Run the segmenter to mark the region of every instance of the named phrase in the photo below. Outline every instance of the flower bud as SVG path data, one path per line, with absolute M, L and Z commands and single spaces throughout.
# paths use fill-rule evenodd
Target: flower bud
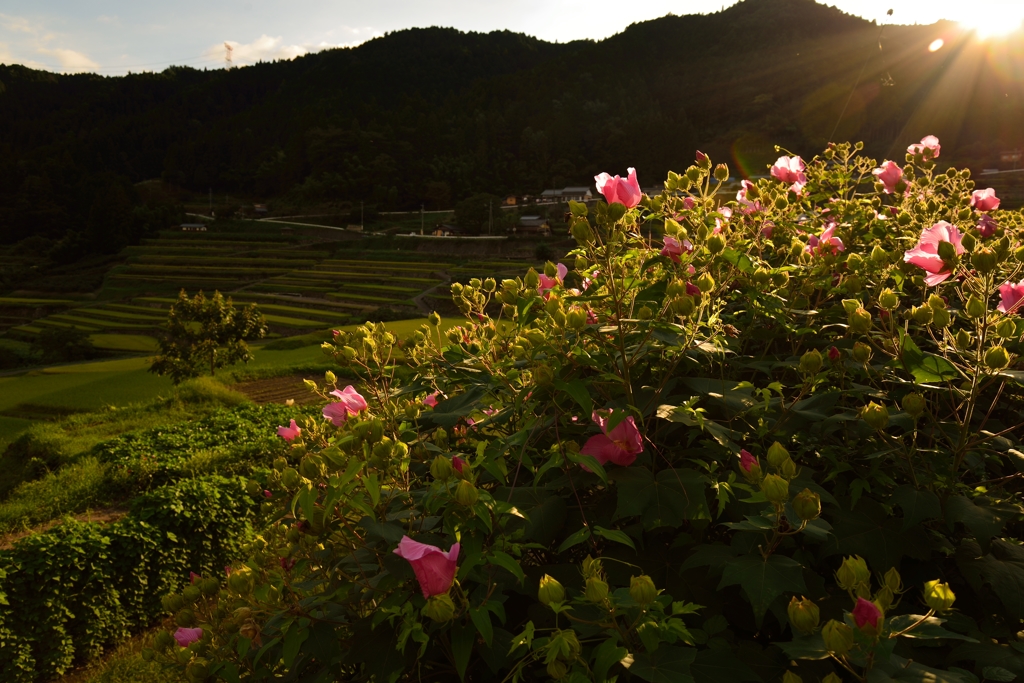
M 955 259 L 956 255 L 956 250 L 952 243 L 945 241 L 940 241 L 937 249 L 937 253 L 944 262 L 949 262 Z
M 643 607 L 647 606 L 657 598 L 658 592 L 652 579 L 646 575 L 642 575 L 637 577 L 631 577 L 629 592 L 630 597 L 639 605 Z
M 302 476 L 311 479 L 319 477 L 321 473 L 321 462 L 318 456 L 312 455 L 308 455 L 303 457 L 299 465 L 299 471 Z
M 974 251 L 971 258 L 971 262 L 974 268 L 981 274 L 987 274 L 994 270 L 998 262 L 997 253 L 992 249 L 987 247 L 983 247 Z
M 585 597 L 588 601 L 596 603 L 601 603 L 606 600 L 609 592 L 609 586 L 605 581 L 595 576 L 592 576 L 586 579 L 585 592 Z
M 1010 361 L 1009 353 L 1001 346 L 994 346 L 985 353 L 984 362 L 987 367 L 992 370 L 999 370 L 1008 366 Z
M 950 313 L 946 308 L 935 310 L 933 308 L 932 324 L 937 327 L 944 328 L 950 324 L 951 320 Z
M 448 481 L 454 474 L 454 469 L 450 460 L 446 457 L 442 455 L 438 455 L 433 460 L 430 467 L 430 472 L 433 478 L 440 481 Z
M 812 601 L 804 597 L 797 599 L 794 595 L 789 604 L 787 610 L 790 622 L 795 631 L 808 635 L 812 633 L 818 626 L 820 618 L 820 614 L 818 606 Z
M 180 595 L 174 594 L 170 594 L 163 597 L 161 602 L 164 610 L 167 612 L 176 612 L 185 606 L 185 599 Z
M 483 280 L 482 287 L 486 292 L 491 293 L 496 290 L 496 282 L 494 278 L 487 278 Z
M 206 680 L 209 676 L 209 662 L 203 658 L 194 658 L 186 667 L 185 674 L 190 683 L 200 683 Z
M 873 602 L 884 612 L 888 610 L 892 606 L 894 599 L 894 592 L 887 586 L 883 586 L 875 594 Z
M 870 254 L 870 258 L 875 264 L 882 265 L 886 263 L 888 259 L 888 254 L 879 245 L 875 245 Z
M 886 572 L 883 578 L 884 585 L 890 589 L 894 593 L 898 593 L 902 592 L 902 578 L 894 566 Z
M 954 342 L 958 350 L 963 351 L 968 350 L 972 342 L 971 335 L 965 330 L 960 330 L 954 338 Z
M 871 358 L 873 353 L 871 347 L 867 344 L 860 342 L 854 343 L 851 354 L 855 361 L 862 363 L 868 362 Z
M 915 392 L 906 395 L 902 401 L 902 407 L 904 411 L 913 418 L 916 419 L 921 416 L 926 408 L 926 402 L 924 398 L 921 394 Z
M 803 683 L 802 678 L 795 673 L 791 671 L 786 671 L 782 678 L 782 683 Z
M 927 300 L 927 304 L 933 311 L 944 310 L 946 309 L 946 303 L 944 299 L 940 296 L 936 294 L 931 294 Z
M 921 325 L 928 325 L 932 320 L 935 312 L 927 305 L 913 307 L 910 312 L 911 318 L 917 323 Z
M 841 678 L 836 674 L 834 672 L 830 672 L 829 674 L 822 679 L 822 683 L 843 683 Z
M 199 584 L 200 590 L 204 596 L 211 597 L 218 594 L 220 587 L 220 583 L 218 579 L 211 577 L 202 580 Z
M 531 267 L 527 272 L 524 278 L 524 283 L 528 289 L 535 289 L 539 286 L 540 282 L 539 276 L 537 272 Z
M 803 354 L 799 363 L 799 369 L 802 374 L 812 376 L 819 372 L 822 366 L 823 362 L 820 352 L 815 348 Z
M 156 636 L 153 642 L 153 646 L 159 651 L 165 651 L 176 643 L 175 639 L 171 633 L 162 629 Z
M 441 320 L 440 316 L 435 312 L 431 312 L 428 317 L 428 322 L 431 327 L 436 327 L 440 324 Z
M 436 622 L 443 623 L 451 620 L 455 613 L 455 606 L 448 592 L 434 595 L 428 598 L 427 602 L 422 611 L 425 616 Z
M 720 234 L 712 234 L 707 238 L 706 245 L 710 254 L 718 254 L 725 250 L 725 240 Z
M 839 362 L 842 357 L 841 353 L 837 347 L 833 345 L 829 347 L 827 354 L 830 361 L 834 364 Z
M 707 293 L 713 290 L 716 284 L 714 279 L 710 273 L 705 272 L 696 279 L 695 284 L 702 293 Z
M 289 467 L 281 472 L 281 480 L 282 484 L 285 488 L 290 489 L 297 487 L 301 480 L 298 472 L 293 468 Z
M 792 507 L 799 518 L 804 521 L 812 521 L 820 516 L 821 510 L 820 496 L 816 493 L 807 488 L 794 497 L 792 503 Z
M 187 604 L 195 604 L 203 594 L 197 586 L 191 585 L 184 588 L 182 592 L 182 597 Z
M 695 303 L 693 297 L 683 294 L 673 299 L 670 303 L 669 308 L 673 314 L 682 317 L 687 317 L 691 315 L 695 309 Z
M 580 307 L 576 306 L 570 308 L 566 315 L 566 321 L 569 328 L 579 331 L 582 330 L 587 326 L 587 312 Z
M 653 317 L 654 313 L 648 306 L 642 306 L 637 312 L 637 318 L 640 320 L 649 320 Z
M 761 489 L 768 501 L 773 503 L 780 504 L 785 503 L 789 498 L 789 485 L 787 481 L 778 475 L 767 474 L 761 483 Z
M 727 180 L 729 176 L 729 170 L 726 164 L 718 164 L 714 170 L 714 178 L 720 182 L 723 182 Z
M 685 175 L 691 183 L 697 183 L 701 176 L 700 169 L 695 166 L 691 166 L 685 171 Z
M 870 313 L 863 308 L 858 308 L 855 312 L 850 315 L 848 321 L 849 329 L 856 334 L 865 334 L 870 331 L 872 324 L 872 318 Z
M 831 652 L 839 656 L 846 655 L 854 645 L 854 634 L 852 629 L 848 626 L 835 620 L 829 620 L 822 629 L 822 637 L 826 648 Z
M 968 232 L 962 236 L 961 241 L 961 245 L 966 252 L 973 252 L 977 245 L 977 241 L 974 235 Z
M 358 355 L 358 353 L 353 347 L 349 346 L 344 346 L 342 349 L 342 354 L 346 361 L 352 361 L 356 359 Z
M 768 449 L 766 457 L 770 465 L 776 468 L 781 467 L 782 463 L 790 458 L 790 453 L 780 442 L 776 441 Z
M 466 507 L 470 507 L 476 504 L 479 496 L 479 492 L 473 483 L 467 480 L 463 480 L 459 482 L 453 497 L 457 503 Z
M 1011 338 L 1016 336 L 1016 328 L 1017 326 L 1013 318 L 1005 318 L 996 325 L 996 333 L 999 337 L 1006 338 Z
M 981 318 L 986 314 L 987 310 L 985 302 L 975 295 L 971 295 L 968 299 L 965 306 L 965 311 L 968 316 L 972 318 Z
M 937 580 L 933 580 L 926 583 L 924 587 L 924 598 L 926 603 L 929 607 L 937 612 L 942 613 L 948 611 L 952 606 L 955 600 L 955 595 L 948 585 Z
M 188 608 L 184 608 L 175 615 L 175 622 L 179 627 L 186 628 L 193 627 L 198 622 L 192 609 Z
M 872 401 L 861 410 L 861 417 L 872 429 L 881 430 L 888 426 L 889 420 L 889 415 L 885 406 L 876 403 Z
M 864 559 L 857 555 L 846 557 L 836 574 L 836 581 L 840 588 L 848 591 L 855 590 L 857 587 L 870 581 L 870 572 Z
M 889 288 L 885 288 L 879 296 L 878 301 L 879 306 L 884 310 L 889 311 L 895 310 L 899 304 L 899 300 L 898 295 Z
M 779 469 L 782 476 L 788 481 L 794 479 L 797 473 L 797 467 L 793 459 L 787 458 L 781 465 Z
M 564 588 L 555 578 L 546 574 L 540 579 L 538 593 L 538 598 L 541 603 L 547 605 L 564 602 L 565 598 Z

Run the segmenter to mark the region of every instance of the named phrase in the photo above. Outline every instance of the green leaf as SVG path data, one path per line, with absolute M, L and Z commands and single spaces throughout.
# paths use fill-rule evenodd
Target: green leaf
M 646 530 L 667 526 L 672 527 L 680 526 L 684 521 L 696 519 L 711 519 L 705 495 L 706 479 L 702 474 L 690 469 L 668 469 L 659 471 L 656 477 L 646 468 L 620 468 L 613 473 L 612 478 L 618 489 L 615 519 L 626 517 L 641 516 Z
M 465 623 L 459 622 L 452 627 L 451 634 L 451 644 L 453 657 L 460 680 L 465 680 L 465 675 L 472 651 L 476 636 L 476 630 L 473 623 Z
M 622 531 L 616 530 L 611 530 L 598 526 L 594 526 L 593 530 L 595 534 L 608 540 L 626 545 L 635 551 L 636 549 L 632 539 Z
M 752 260 L 746 253 L 740 252 L 731 248 L 727 248 L 722 253 L 720 257 L 744 273 L 750 273 L 754 271 L 754 265 Z
M 866 559 L 872 571 L 881 572 L 898 565 L 904 554 L 924 561 L 931 557 L 929 544 L 924 534 L 902 531 L 903 521 L 897 517 L 889 515 L 880 504 L 869 498 L 862 498 L 853 511 L 841 509 L 832 514 L 832 535 L 823 547 L 823 557 L 836 554 L 851 555 L 860 555 Z
M 777 646 L 781 648 L 789 659 L 819 660 L 826 659 L 830 656 L 829 652 L 824 643 L 821 632 L 812 635 L 795 638 L 793 641 L 785 643 L 776 643 Z
M 964 635 L 950 631 L 942 627 L 946 620 L 934 617 L 929 617 L 902 636 L 905 637 L 925 640 L 928 639 L 940 639 L 944 638 L 972 642 L 979 641 Z M 902 631 L 919 621 L 923 615 L 899 615 L 888 620 L 889 629 L 894 632 Z
M 1011 517 L 1013 513 L 1008 511 L 1002 511 L 991 507 L 978 505 L 973 501 L 963 496 L 952 496 L 946 500 L 945 509 L 945 520 L 951 525 L 956 522 L 960 522 L 967 526 L 979 541 L 984 542 L 998 535 L 1001 531 L 1007 518 Z
M 954 366 L 948 361 L 941 357 L 922 352 L 911 339 L 900 328 L 899 332 L 902 346 L 902 362 L 897 358 L 890 362 L 890 366 L 898 368 L 905 368 L 912 373 L 916 382 L 920 384 L 935 383 L 957 379 L 960 375 Z
M 446 428 L 452 428 L 463 418 L 467 416 L 482 405 L 481 401 L 488 393 L 488 388 L 477 385 L 471 387 L 465 392 L 439 402 L 433 410 L 422 413 L 421 420 L 425 420 Z
M 568 382 L 557 380 L 554 383 L 555 388 L 561 391 L 568 393 L 582 409 L 586 418 L 589 419 L 593 411 L 593 401 L 589 393 L 587 386 L 578 378 Z
M 281 656 L 285 667 L 291 668 L 293 665 L 301 645 L 306 639 L 310 633 L 309 628 L 302 628 L 296 623 L 292 623 L 284 637 L 284 643 Z
M 583 527 L 563 541 L 556 552 L 561 553 L 570 548 L 589 539 L 591 536 L 591 531 L 589 527 Z
M 757 682 L 761 680 L 736 654 L 730 647 L 722 649 L 714 649 L 700 650 L 690 667 L 690 672 L 697 683 L 743 682 L 744 681 Z
M 493 638 L 493 629 L 490 616 L 490 610 L 482 606 L 470 609 L 469 612 L 472 622 L 477 628 L 486 645 L 490 648 Z
M 935 519 L 941 517 L 941 508 L 939 498 L 931 491 L 916 489 L 908 484 L 898 488 L 893 494 L 890 500 L 890 504 L 899 505 L 903 512 L 903 522 L 902 531 L 907 531 L 926 519 Z
M 642 653 L 637 655 L 628 671 L 635 677 L 650 683 L 695 683 L 694 679 L 690 674 L 690 666 L 696 658 L 697 650 L 692 648 L 662 646 L 652 653 Z
M 608 672 L 611 667 L 622 660 L 628 653 L 626 648 L 619 646 L 617 640 L 609 638 L 604 641 L 594 649 L 593 654 L 594 658 L 592 668 L 595 683 L 605 683 L 608 677 Z
M 522 569 L 519 563 L 513 558 L 504 552 L 498 551 L 491 551 L 487 557 L 487 559 L 490 563 L 503 568 L 515 575 L 519 583 L 523 582 L 525 577 Z
M 983 676 L 986 681 L 994 681 L 1002 683 L 1007 683 L 1016 680 L 1017 675 L 1001 667 L 995 666 L 983 667 Z
M 993 591 L 1003 604 L 1007 615 L 1016 622 L 1024 619 L 1024 549 L 1000 540 L 992 541 L 990 553 L 979 557 L 980 549 L 976 544 L 968 542 L 962 545 L 957 554 L 958 564 L 966 577 L 974 583 L 979 581 L 990 585 Z
M 802 565 L 791 558 L 780 555 L 771 555 L 767 560 L 755 555 L 745 555 L 731 559 L 725 563 L 722 579 L 717 589 L 738 584 L 747 596 L 754 611 L 758 627 L 772 602 L 781 595 L 787 592 L 801 593 L 807 591 L 802 572 Z

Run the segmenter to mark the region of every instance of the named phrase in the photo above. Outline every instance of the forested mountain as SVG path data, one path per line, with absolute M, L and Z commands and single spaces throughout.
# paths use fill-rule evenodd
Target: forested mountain
M 747 0 L 713 15 L 670 16 L 634 25 L 607 40 L 553 44 L 510 32 L 479 34 L 439 28 L 402 30 L 356 47 L 230 70 L 199 71 L 182 67 L 122 77 L 53 74 L 0 65 L 0 244 L 37 234 L 57 240 L 73 231 L 72 249 L 114 250 L 168 219 L 164 204 L 137 183 L 159 178 L 176 187 L 298 204 L 365 202 L 378 208 L 446 208 L 473 192 L 518 193 L 590 182 L 594 173 L 636 167 L 645 186 L 658 184 L 668 168 L 685 169 L 698 146 L 745 175 L 763 173 L 777 143 L 811 156 L 829 139 L 865 139 L 870 153 L 901 159 L 906 143 L 934 133 L 943 140 L 943 159 L 978 166 L 990 164 L 1000 150 L 1024 144 L 1024 35 L 986 46 L 951 24 L 880 27 L 810 0 Z M 941 36 L 946 46 L 932 54 L 926 46 Z

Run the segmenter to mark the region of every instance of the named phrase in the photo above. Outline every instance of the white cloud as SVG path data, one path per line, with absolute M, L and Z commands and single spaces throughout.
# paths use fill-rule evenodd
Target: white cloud
M 290 60 L 303 55 L 327 49 L 350 47 L 355 47 L 373 38 L 380 37 L 383 33 L 370 27 L 354 27 L 342 26 L 323 33 L 328 40 L 322 40 L 316 43 L 296 44 L 285 44 L 282 36 L 272 37 L 265 34 L 249 43 L 242 43 L 230 40 L 210 48 L 204 53 L 205 57 L 224 59 L 227 45 L 231 46 L 232 64 L 236 66 L 251 64 L 261 61 Z
M 56 58 L 62 69 L 66 72 L 82 72 L 96 69 L 99 65 L 83 54 L 74 50 L 63 48 L 39 48 L 38 52 Z

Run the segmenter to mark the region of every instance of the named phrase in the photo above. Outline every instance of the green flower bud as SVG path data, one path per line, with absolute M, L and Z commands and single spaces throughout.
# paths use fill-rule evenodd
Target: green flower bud
M 771 278 L 770 272 L 764 268 L 760 267 L 755 270 L 755 271 L 751 277 L 752 281 L 757 285 L 764 287 L 770 282 Z
M 835 620 L 829 620 L 822 629 L 822 635 L 824 643 L 827 649 L 838 656 L 846 655 L 854 645 L 854 634 L 852 629 L 848 626 Z
M 882 586 L 876 593 L 873 601 L 879 608 L 883 612 L 887 611 L 892 606 L 894 599 L 894 592 L 887 586 Z
M 872 318 L 870 313 L 863 308 L 858 308 L 854 313 L 849 316 L 848 322 L 850 330 L 856 334 L 865 334 L 870 331 L 872 324 Z
M 851 354 L 855 361 L 862 363 L 866 363 L 871 359 L 873 352 L 869 345 L 861 342 L 854 343 Z
M 948 584 L 944 584 L 937 580 L 933 580 L 926 583 L 924 587 L 924 598 L 927 605 L 936 612 L 943 613 L 950 610 L 955 600 L 955 595 Z
M 249 496 L 255 497 L 261 495 L 263 488 L 257 481 L 251 479 L 246 482 L 246 491 Z
M 286 458 L 282 457 L 277 457 L 273 462 L 273 467 L 277 472 L 281 472 L 288 467 L 288 462 Z
M 538 600 L 547 606 L 553 603 L 562 603 L 565 599 L 565 594 L 563 586 L 553 577 L 546 574 L 540 579 L 538 593 Z
M 605 581 L 595 576 L 591 576 L 586 580 L 585 593 L 585 597 L 588 601 L 596 603 L 603 603 L 607 598 L 609 591 L 609 586 Z
M 177 643 L 170 632 L 161 630 L 156 636 L 153 642 L 153 646 L 159 651 L 163 652 Z
M 567 325 L 572 329 L 579 331 L 584 329 L 587 324 L 587 312 L 580 307 L 576 306 L 570 308 L 566 316 Z
M 984 317 L 987 311 L 987 307 L 984 301 L 975 295 L 971 295 L 965 305 L 965 313 L 971 318 L 979 318 Z
M 175 623 L 179 626 L 185 628 L 193 627 L 198 622 L 192 609 L 184 608 L 175 615 Z
M 546 261 L 544 268 L 545 275 L 551 278 L 557 277 L 558 271 L 556 265 L 550 261 Z
M 945 300 L 940 296 L 936 294 L 931 294 L 927 300 L 927 304 L 933 311 L 946 310 L 946 305 Z
M 649 320 L 653 317 L 654 313 L 648 306 L 642 306 L 637 312 L 637 318 L 640 320 Z
M 358 353 L 353 347 L 349 346 L 344 346 L 341 351 L 342 355 L 346 361 L 353 361 L 358 357 Z
M 725 240 L 720 234 L 712 234 L 707 238 L 706 245 L 711 254 L 718 254 L 725 250 Z
M 926 402 L 924 398 L 921 394 L 915 392 L 907 395 L 903 398 L 902 405 L 903 409 L 907 414 L 916 419 L 922 415 L 926 408 Z
M 682 317 L 689 317 L 695 309 L 695 303 L 693 297 L 684 294 L 677 297 L 670 302 L 669 308 L 673 314 Z
M 574 266 L 575 270 L 579 271 L 583 271 L 587 268 L 589 264 L 586 258 L 582 256 L 577 256 L 574 261 Z
M 798 469 L 795 463 L 792 459 L 787 458 L 780 466 L 780 474 L 788 481 L 794 479 L 796 476 Z
M 797 599 L 794 595 L 789 604 L 787 610 L 790 622 L 794 630 L 803 634 L 808 635 L 814 632 L 818 626 L 820 618 L 820 612 L 818 606 L 812 601 L 804 597 Z
M 923 325 L 927 325 L 933 320 L 934 312 L 932 308 L 926 305 L 921 306 L 916 306 L 912 308 L 910 313 L 913 320 L 917 323 Z
M 195 604 L 200 598 L 202 594 L 199 588 L 193 584 L 184 588 L 182 592 L 182 597 L 187 604 Z
M 885 406 L 871 402 L 861 410 L 861 417 L 868 425 L 877 430 L 881 430 L 888 426 L 889 420 L 888 412 Z
M 766 455 L 769 464 L 777 469 L 781 467 L 783 463 L 791 458 L 790 453 L 780 442 L 776 441 L 769 448 Z
M 822 356 L 818 350 L 812 349 L 802 355 L 799 365 L 800 372 L 805 375 L 814 375 L 821 369 L 823 362 Z
M 657 598 L 658 592 L 652 579 L 647 574 L 635 577 L 631 577 L 629 592 L 630 597 L 639 605 L 643 607 L 647 606 Z
M 966 252 L 973 252 L 977 245 L 977 241 L 974 235 L 967 231 L 962 237 L 961 241 L 961 245 Z
M 581 647 L 576 634 L 573 630 L 565 629 L 567 630 L 556 630 L 552 635 L 548 647 L 554 652 L 557 659 L 570 662 L 575 661 L 579 656 L 581 651 Z
M 775 272 L 771 274 L 771 278 L 772 284 L 779 288 L 784 287 L 788 284 L 790 277 L 788 272 L 783 271 L 781 272 Z
M 774 204 L 775 208 L 780 211 L 785 210 L 788 206 L 788 201 L 785 195 L 780 195 L 775 199 Z
M 933 309 L 932 324 L 939 328 L 945 328 L 950 324 L 951 320 L 950 314 L 947 309 L 943 308 L 944 309 Z
M 691 183 L 697 183 L 701 176 L 700 169 L 695 166 L 691 166 L 686 170 L 685 175 Z
M 430 472 L 433 478 L 439 481 L 448 481 L 454 474 L 454 469 L 450 459 L 442 455 L 438 455 L 433 460 L 430 467 Z
M 854 590 L 859 586 L 869 582 L 871 576 L 865 560 L 857 555 L 846 557 L 836 573 L 836 581 L 840 588 L 849 591 Z
M 984 362 L 987 367 L 992 370 L 1000 370 L 1008 366 L 1010 361 L 1010 357 L 1006 349 L 1000 346 L 993 346 L 985 353 Z
M 782 678 L 782 683 L 803 683 L 802 678 L 795 673 L 791 671 L 786 671 Z
M 999 322 L 996 327 L 996 331 L 997 335 L 1003 338 L 1010 338 L 1016 336 L 1016 325 L 1014 320 L 1010 318 L 1005 318 Z
M 821 512 L 821 507 L 820 496 L 816 493 L 806 488 L 793 498 L 792 507 L 799 518 L 804 521 L 812 521 L 818 518 Z
M 955 335 L 954 342 L 958 350 L 965 351 L 969 349 L 972 343 L 971 335 L 965 330 L 961 330 Z
M 431 327 L 436 327 L 440 324 L 441 320 L 440 316 L 436 312 L 432 312 L 428 317 L 428 322 Z
M 879 245 L 875 245 L 870 254 L 870 258 L 875 264 L 882 265 L 888 261 L 888 254 Z
M 905 211 L 901 211 L 897 216 L 897 222 L 901 227 L 905 227 L 912 222 L 912 216 Z
M 482 287 L 486 292 L 491 293 L 496 290 L 496 282 L 494 278 L 487 278 L 483 280 Z
M 842 299 L 842 305 L 844 309 L 848 316 L 850 316 L 858 310 L 862 308 L 861 303 L 858 299 Z
M 161 602 L 163 609 L 167 612 L 176 612 L 185 606 L 185 599 L 180 595 L 174 594 L 170 594 L 163 597 Z
M 787 481 L 778 475 L 772 474 L 767 474 L 761 482 L 761 489 L 768 501 L 774 503 L 781 504 L 786 502 L 789 498 L 789 485 Z
M 883 578 L 883 584 L 894 593 L 898 593 L 902 592 L 902 578 L 894 566 L 886 572 Z
M 190 683 L 200 683 L 206 680 L 209 675 L 209 663 L 206 659 L 200 658 L 195 658 L 187 665 L 185 673 Z
M 451 620 L 454 616 L 456 607 L 448 593 L 442 593 L 429 597 L 426 604 L 422 609 L 422 613 L 434 622 L 443 623 Z
M 471 507 L 476 504 L 479 497 L 479 492 L 473 483 L 467 480 L 463 480 L 459 482 L 453 497 L 456 502 L 461 505 L 467 507 Z
M 321 469 L 322 461 L 318 456 L 312 455 L 307 455 L 300 460 L 299 471 L 302 476 L 311 479 L 318 478 L 321 474 Z
M 255 585 L 255 578 L 251 570 L 245 566 L 235 569 L 228 575 L 227 584 L 230 590 L 240 595 L 248 595 L 253 589 Z
M 997 255 L 995 251 L 987 247 L 982 247 L 974 252 L 971 258 L 971 262 L 974 268 L 981 274 L 987 274 L 994 270 L 998 263 Z
M 300 475 L 294 468 L 288 467 L 281 474 L 281 482 L 284 487 L 288 489 L 292 489 L 297 487 L 301 481 Z
M 729 174 L 729 170 L 726 164 L 718 164 L 715 168 L 714 172 L 714 176 L 717 181 L 722 182 L 728 179 Z
M 708 293 L 712 291 L 716 284 L 714 279 L 710 273 L 705 272 L 696 279 L 695 284 L 702 293 Z
M 899 299 L 897 294 L 890 289 L 886 287 L 879 296 L 878 301 L 879 306 L 884 310 L 889 311 L 895 310 L 899 304 Z
M 199 587 L 202 594 L 207 597 L 212 597 L 218 594 L 220 587 L 220 581 L 215 578 L 212 577 L 201 580 L 199 584 Z
M 952 243 L 946 241 L 942 241 L 938 243 L 937 253 L 944 262 L 952 262 L 956 257 L 956 250 Z
M 527 272 L 524 278 L 524 283 L 526 287 L 531 289 L 535 289 L 539 286 L 540 282 L 538 273 L 531 267 Z

